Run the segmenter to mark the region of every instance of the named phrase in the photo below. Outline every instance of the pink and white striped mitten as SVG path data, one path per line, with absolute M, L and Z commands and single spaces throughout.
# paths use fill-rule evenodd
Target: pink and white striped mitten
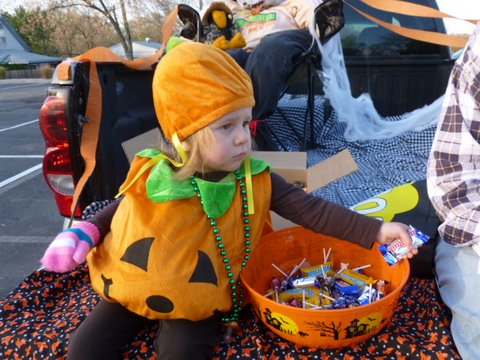
M 47 270 L 61 273 L 70 271 L 84 262 L 89 251 L 98 244 L 100 237 L 100 232 L 96 225 L 86 221 L 82 221 L 58 234 L 49 246 L 41 260 L 41 262 Z

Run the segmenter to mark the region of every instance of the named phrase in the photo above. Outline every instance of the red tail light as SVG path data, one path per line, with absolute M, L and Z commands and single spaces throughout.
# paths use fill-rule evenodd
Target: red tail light
M 46 143 L 46 148 L 43 163 L 43 171 L 45 179 L 50 188 L 53 190 L 59 211 L 63 216 L 70 217 L 74 191 L 73 169 L 71 165 L 70 150 L 68 142 L 67 129 L 67 106 L 65 97 L 55 96 L 49 96 L 45 101 L 41 109 L 40 116 L 40 128 Z M 81 215 L 80 209 L 78 207 L 75 216 L 78 217 Z
M 44 102 L 40 114 L 40 128 L 47 144 L 47 146 L 54 146 L 59 145 L 64 146 L 68 146 L 67 141 L 67 111 L 65 98 L 54 96 L 49 96 Z

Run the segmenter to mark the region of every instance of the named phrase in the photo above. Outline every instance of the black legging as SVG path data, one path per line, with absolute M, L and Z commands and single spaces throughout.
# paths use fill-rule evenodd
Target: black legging
M 312 43 L 312 37 L 307 29 L 295 29 L 282 31 L 270 34 L 261 39 L 258 45 L 250 52 L 240 49 L 229 50 L 228 52 L 247 73 L 252 80 L 254 90 L 255 104 L 252 114 L 254 120 L 265 119 L 270 116 L 275 112 L 281 94 L 285 89 L 288 77 L 290 76 L 296 63 L 302 54 L 309 48 Z M 314 49 L 319 55 L 318 47 L 315 44 Z
M 118 304 L 101 300 L 69 339 L 67 359 L 96 360 L 122 359 L 123 347 L 131 341 L 145 327 L 150 326 L 157 322 L 135 314 Z M 161 320 L 155 343 L 155 349 L 159 359 L 185 360 L 196 359 L 206 359 L 211 358 L 213 347 L 221 341 L 220 322 L 220 316 L 214 316 L 208 319 L 196 322 L 185 320 Z
M 252 120 L 260 120 L 256 125 L 253 133 L 257 150 L 278 150 L 265 120 L 274 113 L 281 95 L 285 90 L 288 79 L 302 54 L 307 51 L 312 43 L 312 38 L 307 28 L 281 31 L 265 36 L 250 53 L 240 48 L 227 51 L 247 73 L 252 80 L 254 91 L 255 105 L 252 111 Z M 315 45 L 314 50 L 319 55 L 319 48 Z

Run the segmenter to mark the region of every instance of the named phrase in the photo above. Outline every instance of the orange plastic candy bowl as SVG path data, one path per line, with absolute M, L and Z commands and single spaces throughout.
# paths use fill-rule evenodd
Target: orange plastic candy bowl
M 388 265 L 378 249 L 377 243 L 370 251 L 352 243 L 312 232 L 301 227 L 294 227 L 271 233 L 263 237 L 253 253 L 241 276 L 242 281 L 257 315 L 269 329 L 284 339 L 300 345 L 316 348 L 340 348 L 363 342 L 377 333 L 389 323 L 395 311 L 401 291 L 409 276 L 410 269 L 408 261 L 404 260 L 393 266 Z M 299 308 L 279 303 L 265 296 L 269 291 L 273 275 L 283 277 L 274 267 L 272 263 L 288 273 L 305 258 L 311 266 L 324 263 L 324 254 L 331 248 L 329 260 L 333 261 L 335 270 L 340 269 L 340 263 L 348 263 L 350 269 L 368 264 L 372 266 L 361 271 L 367 276 L 388 281 L 386 288 L 386 296 L 369 304 L 352 308 L 328 310 L 320 309 L 316 310 Z

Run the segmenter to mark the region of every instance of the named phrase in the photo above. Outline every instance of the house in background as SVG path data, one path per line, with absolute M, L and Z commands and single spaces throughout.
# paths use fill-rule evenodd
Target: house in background
M 5 17 L 0 14 L 0 64 L 25 64 L 29 65 L 50 64 L 56 64 L 62 61 L 62 58 L 50 57 L 32 52 L 31 48 L 23 39 L 8 21 Z
M 133 54 L 133 58 L 136 59 L 142 57 L 146 57 L 152 55 L 158 51 L 161 47 L 161 43 L 156 42 L 152 41 L 148 38 L 146 38 L 145 41 L 132 41 Z M 125 52 L 121 43 L 118 43 L 108 48 L 117 55 L 126 58 Z

